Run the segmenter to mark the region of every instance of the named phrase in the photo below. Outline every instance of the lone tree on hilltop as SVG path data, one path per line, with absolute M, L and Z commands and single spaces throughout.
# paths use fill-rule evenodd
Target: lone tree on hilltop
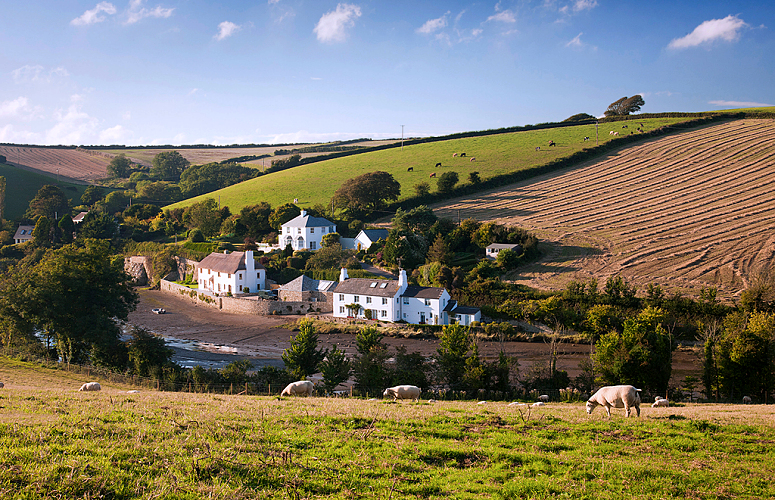
M 367 173 L 345 181 L 335 193 L 333 199 L 334 203 L 352 213 L 359 213 L 377 210 L 385 207 L 387 201 L 397 200 L 401 193 L 400 183 L 394 179 L 390 173 L 382 171 L 376 171 Z
M 169 151 L 158 153 L 153 159 L 151 173 L 159 179 L 178 182 L 183 172 L 191 164 L 178 151 Z
M 624 97 L 610 104 L 608 108 L 604 113 L 606 117 L 617 116 L 625 116 L 635 112 L 640 111 L 641 107 L 645 105 L 645 101 L 641 95 L 637 94 L 631 97 Z
M 111 177 L 120 178 L 125 178 L 129 177 L 131 169 L 131 162 L 124 153 L 120 153 L 111 160 L 107 167 L 107 171 Z
M 590 120 L 595 120 L 596 118 L 595 116 L 585 113 L 580 113 L 573 115 L 562 121 L 565 122 L 576 122 Z

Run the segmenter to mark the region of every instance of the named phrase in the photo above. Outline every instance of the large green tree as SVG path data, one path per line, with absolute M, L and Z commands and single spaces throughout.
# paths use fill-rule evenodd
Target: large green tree
M 124 153 L 120 153 L 111 160 L 107 167 L 107 172 L 111 177 L 120 178 L 125 178 L 129 177 L 131 170 L 131 162 Z
M 222 223 L 221 212 L 218 208 L 217 202 L 212 198 L 208 198 L 200 202 L 193 204 L 187 207 L 183 214 L 183 222 L 188 229 L 199 228 L 206 237 L 212 237 L 218 234 Z
M 390 173 L 382 171 L 373 171 L 350 179 L 344 182 L 335 193 L 333 199 L 335 205 L 353 214 L 367 212 L 381 209 L 385 207 L 387 201 L 397 200 L 401 192 L 400 183 L 394 179 Z
M 207 163 L 209 164 L 191 166 L 185 169 L 180 176 L 180 187 L 183 194 L 186 198 L 200 195 L 238 183 L 256 176 L 260 172 L 256 169 L 242 166 L 235 163 Z
M 257 204 L 243 207 L 239 214 L 237 222 L 237 236 L 247 236 L 253 238 L 257 238 L 272 231 L 272 227 L 270 223 L 270 217 L 272 213 L 272 209 L 270 204 L 266 202 L 261 202 Z
M 45 216 L 52 220 L 58 220 L 61 216 L 70 211 L 70 203 L 62 190 L 56 186 L 52 185 L 44 185 L 38 191 L 35 196 L 30 202 L 29 207 L 26 213 L 27 217 L 34 218 L 41 216 Z
M 318 341 L 318 335 L 311 319 L 303 319 L 299 321 L 299 334 L 292 338 L 290 343 L 290 347 L 283 352 L 282 357 L 288 371 L 294 375 L 297 379 L 302 379 L 309 375 L 316 373 L 319 365 L 323 360 L 327 354 L 327 350 L 317 349 Z
M 301 211 L 297 206 L 291 203 L 286 203 L 276 208 L 271 214 L 269 218 L 269 223 L 272 229 L 279 231 L 282 225 L 287 222 L 300 215 Z
M 459 180 L 459 177 L 457 173 L 453 171 L 449 171 L 443 173 L 439 178 L 437 184 L 437 190 L 441 193 L 450 193 Z
M 639 111 L 645 102 L 642 96 L 638 94 L 631 97 L 623 97 L 610 104 L 608 108 L 604 113 L 606 117 L 615 116 L 621 116 L 628 115 L 631 113 Z
M 464 377 L 466 373 L 468 354 L 472 347 L 472 340 L 468 329 L 458 324 L 443 326 L 436 358 L 439 373 L 443 381 L 447 383 L 452 390 L 459 390 L 465 386 L 465 382 Z
M 189 167 L 190 163 L 178 151 L 168 151 L 159 153 L 153 158 L 151 173 L 160 180 L 179 181 L 183 172 Z
M 15 324 L 27 324 L 53 342 L 59 355 L 64 362 L 107 364 L 122 366 L 127 361 L 116 355 L 122 353 L 123 345 L 119 337 L 121 332 L 117 320 L 126 321 L 130 311 L 134 310 L 139 298 L 131 286 L 131 277 L 123 271 L 123 258 L 113 259 L 108 242 L 84 239 L 56 250 L 49 250 L 37 264 L 29 267 L 16 267 L 0 291 L 0 305 L 4 317 L 12 317 Z
M 102 187 L 93 185 L 88 185 L 81 197 L 81 201 L 84 205 L 91 206 L 102 199 L 104 196 L 104 191 Z
M 319 365 L 323 378 L 323 386 L 327 392 L 332 392 L 336 386 L 348 379 L 351 367 L 351 363 L 347 358 L 344 351 L 339 350 L 335 343 L 332 349 L 328 351 L 326 358 Z
M 368 326 L 361 329 L 356 336 L 356 347 L 358 354 L 354 359 L 352 367 L 356 387 L 365 394 L 375 395 L 381 392 L 389 380 L 390 375 L 386 363 L 389 356 L 386 345 L 382 342 L 383 336 L 375 326 Z

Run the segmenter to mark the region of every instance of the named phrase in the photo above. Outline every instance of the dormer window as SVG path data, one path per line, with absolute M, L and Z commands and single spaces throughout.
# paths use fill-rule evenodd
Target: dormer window
M 382 289 L 386 288 L 388 283 L 386 282 L 382 283 L 381 283 L 379 287 Z
M 370 285 L 370 288 L 374 288 L 378 285 L 377 284 L 376 282 L 372 282 Z

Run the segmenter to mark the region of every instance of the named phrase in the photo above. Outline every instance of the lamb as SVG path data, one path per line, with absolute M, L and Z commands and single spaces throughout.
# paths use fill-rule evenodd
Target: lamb
M 610 417 L 610 410 L 612 407 L 619 408 L 625 407 L 625 416 L 629 418 L 631 407 L 635 406 L 638 418 L 640 415 L 640 405 L 641 401 L 639 393 L 641 390 L 629 385 L 618 385 L 616 386 L 606 386 L 601 388 L 594 394 L 589 399 L 586 404 L 586 410 L 588 414 L 591 414 L 595 407 L 599 405 L 604 406 L 608 417 Z
M 743 404 L 751 404 L 752 402 L 752 400 L 750 396 L 744 396 L 742 400 Z M 3 386 L 1 385 L 0 385 L 1 388 Z
M 509 407 L 516 406 L 528 406 L 524 403 L 517 402 L 513 402 L 508 404 Z
M 652 408 L 661 407 L 669 407 L 669 401 L 666 399 L 662 398 L 660 399 L 655 399 L 655 402 L 652 404 Z
M 84 391 L 100 391 L 101 389 L 101 385 L 97 382 L 88 382 L 90 383 L 85 383 L 80 387 L 79 392 Z
M 549 396 L 547 395 L 541 395 L 538 397 L 539 401 L 545 402 L 543 403 L 548 403 L 549 401 Z
M 287 385 L 282 392 L 280 396 L 285 396 L 302 395 L 311 396 L 314 390 L 314 384 L 310 381 L 303 380 L 299 381 L 293 382 Z
M 418 402 L 421 392 L 419 387 L 411 385 L 400 385 L 388 388 L 383 393 L 383 397 L 391 397 L 392 395 L 394 401 L 401 399 L 411 399 Z

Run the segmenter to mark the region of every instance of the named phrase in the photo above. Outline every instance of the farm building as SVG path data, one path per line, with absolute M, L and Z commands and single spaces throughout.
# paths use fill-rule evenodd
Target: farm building
M 333 289 L 334 303 L 334 317 L 347 318 L 364 318 L 392 322 L 403 321 L 414 324 L 428 324 L 445 325 L 457 320 L 454 308 L 461 306 L 450 306 L 450 296 L 446 289 L 437 287 L 425 287 L 409 285 L 405 270 L 400 270 L 399 280 L 382 280 L 358 278 L 349 278 L 346 269 L 342 269 L 339 281 Z M 469 317 L 480 318 L 478 309 L 466 308 L 465 321 L 475 321 Z
M 31 240 L 34 227 L 30 225 L 20 225 L 17 230 L 14 236 L 14 244 L 24 243 Z
M 514 251 L 518 254 L 522 254 L 522 246 L 519 244 L 506 244 L 492 243 L 486 247 L 485 253 L 486 252 L 485 256 L 490 259 L 495 260 L 499 252 L 506 249 Z
M 246 293 L 246 289 L 252 292 L 265 289 L 266 279 L 266 272 L 263 266 L 255 261 L 253 257 L 253 250 L 244 252 L 218 253 L 212 253 L 203 259 L 198 266 L 198 290 L 217 294 L 237 294 Z
M 289 301 L 326 302 L 330 303 L 333 299 L 333 295 L 332 290 L 336 284 L 336 281 L 322 280 L 315 280 L 305 275 L 303 275 L 278 288 L 278 299 L 284 301 Z
M 342 248 L 356 250 L 366 250 L 374 243 L 381 239 L 387 239 L 389 233 L 389 229 L 362 229 L 355 238 L 341 238 L 340 241 Z
M 468 327 L 474 321 L 481 321 L 481 313 L 480 309 L 468 306 L 461 306 L 454 300 L 450 300 L 445 308 L 445 312 L 447 313 L 451 320 L 453 320 L 457 323 Z
M 306 211 L 302 210 L 300 215 L 282 225 L 280 234 L 278 238 L 281 249 L 290 244 L 293 250 L 297 250 L 306 249 L 314 251 L 322 247 L 323 235 L 336 232 L 336 228 L 335 224 L 324 218 L 307 215 Z
M 74 224 L 78 224 L 81 223 L 88 212 L 83 211 L 78 214 L 72 218 Z

